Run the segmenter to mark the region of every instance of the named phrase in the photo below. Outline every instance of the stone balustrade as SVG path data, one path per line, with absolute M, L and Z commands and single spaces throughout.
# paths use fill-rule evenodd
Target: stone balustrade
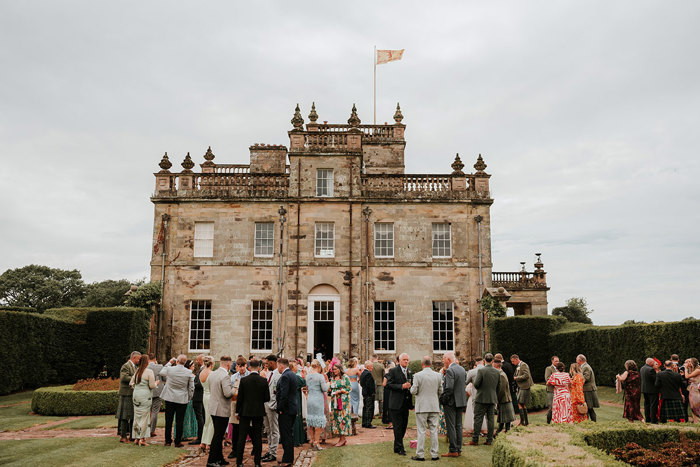
M 536 289 L 544 289 L 548 288 L 546 282 L 544 271 L 538 272 L 530 272 L 520 271 L 518 272 L 492 272 L 492 287 L 503 287 L 509 291 L 517 290 Z
M 468 175 L 404 174 L 367 174 L 362 176 L 362 196 L 368 198 L 411 199 L 460 199 L 489 198 L 489 192 L 477 192 L 474 188 L 474 175 Z

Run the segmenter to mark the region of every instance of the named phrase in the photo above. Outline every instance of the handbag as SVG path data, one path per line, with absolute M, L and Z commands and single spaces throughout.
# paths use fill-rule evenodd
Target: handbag
M 576 408 L 577 412 L 581 415 L 587 414 L 588 410 L 588 407 L 586 402 L 581 403 L 577 404 Z

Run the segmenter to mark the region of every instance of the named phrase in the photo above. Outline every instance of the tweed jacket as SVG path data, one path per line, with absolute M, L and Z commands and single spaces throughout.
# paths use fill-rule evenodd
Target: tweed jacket
M 187 369 L 182 365 L 171 366 L 169 362 L 163 368 L 160 373 L 161 378 L 165 380 L 165 386 L 161 394 L 161 398 L 167 402 L 182 404 L 187 404 L 192 397 L 194 392 L 194 375 L 191 370 Z
M 418 413 L 440 413 L 439 397 L 443 393 L 442 380 L 442 376 L 431 368 L 427 367 L 414 375 L 413 384 L 410 389 L 411 394 L 415 395 L 415 412 Z
M 595 376 L 594 372 L 589 364 L 586 362 L 581 365 L 581 370 L 584 378 L 584 382 L 583 389 L 584 392 L 597 391 L 597 387 L 595 381 Z
M 556 370 L 555 366 L 549 365 L 545 370 L 545 375 L 544 380 L 545 382 L 549 380 L 550 377 Z M 546 388 L 547 392 L 554 392 L 554 387 L 546 384 Z
M 461 408 L 466 407 L 467 403 L 466 392 L 466 372 L 464 368 L 457 363 L 452 363 L 445 371 L 444 390 L 443 403 L 446 405 L 457 408 Z
M 216 371 L 212 372 L 207 379 L 210 387 L 210 394 L 208 406 L 208 414 L 214 416 L 230 418 L 231 413 L 231 407 L 230 400 L 233 395 L 233 386 L 227 370 L 220 366 Z
M 378 361 L 373 363 L 372 374 L 375 382 L 375 386 L 382 386 L 385 375 L 385 368 L 383 364 Z
M 501 370 L 500 373 L 500 384 L 498 394 L 498 400 L 499 404 L 504 404 L 512 402 L 511 394 L 509 389 L 510 385 L 506 373 Z
M 514 378 L 519 388 L 525 390 L 529 389 L 534 383 L 530 371 L 529 366 L 525 362 L 521 361 L 516 368 L 514 375 Z
M 118 394 L 121 396 L 131 396 L 133 393 L 133 387 L 130 386 L 131 379 L 136 372 L 136 366 L 129 360 L 123 364 L 120 370 L 120 382 Z
M 269 401 L 265 402 L 265 405 L 268 410 L 276 411 L 277 407 L 276 393 L 276 389 L 279 378 L 280 379 L 281 375 L 276 368 L 271 374 L 268 374 L 267 379 L 269 395 Z
M 475 398 L 475 403 L 490 404 L 496 404 L 498 401 L 498 394 L 500 387 L 500 378 L 501 372 L 492 366 L 490 365 L 485 365 L 484 367 L 480 368 L 474 382 L 474 386 L 478 391 Z

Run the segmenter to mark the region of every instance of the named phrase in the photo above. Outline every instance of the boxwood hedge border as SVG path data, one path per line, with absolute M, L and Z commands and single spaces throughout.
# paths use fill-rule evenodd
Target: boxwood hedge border
M 32 398 L 32 411 L 40 415 L 55 416 L 74 416 L 115 414 L 118 407 L 119 397 L 117 390 L 101 391 L 74 391 L 71 385 L 66 386 L 60 386 L 40 388 L 34 391 Z

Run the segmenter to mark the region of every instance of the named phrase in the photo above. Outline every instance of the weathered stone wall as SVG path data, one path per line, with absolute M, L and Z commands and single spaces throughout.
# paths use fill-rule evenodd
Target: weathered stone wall
M 361 155 L 323 155 L 311 156 L 300 156 L 290 155 L 290 196 L 306 198 L 316 198 L 316 185 L 317 169 L 334 169 L 334 184 L 333 197 L 349 197 L 352 189 L 352 196 L 359 196 L 361 188 Z
M 367 174 L 399 174 L 404 173 L 404 157 L 405 141 L 392 143 L 363 143 L 363 158 Z
M 509 290 L 512 296 L 507 303 L 510 307 L 514 304 L 527 303 L 531 303 L 531 315 L 539 315 L 543 316 L 548 314 L 547 290 L 543 289 L 541 290 Z
M 285 146 L 250 146 L 250 173 L 284 173 L 286 168 L 287 150 Z

